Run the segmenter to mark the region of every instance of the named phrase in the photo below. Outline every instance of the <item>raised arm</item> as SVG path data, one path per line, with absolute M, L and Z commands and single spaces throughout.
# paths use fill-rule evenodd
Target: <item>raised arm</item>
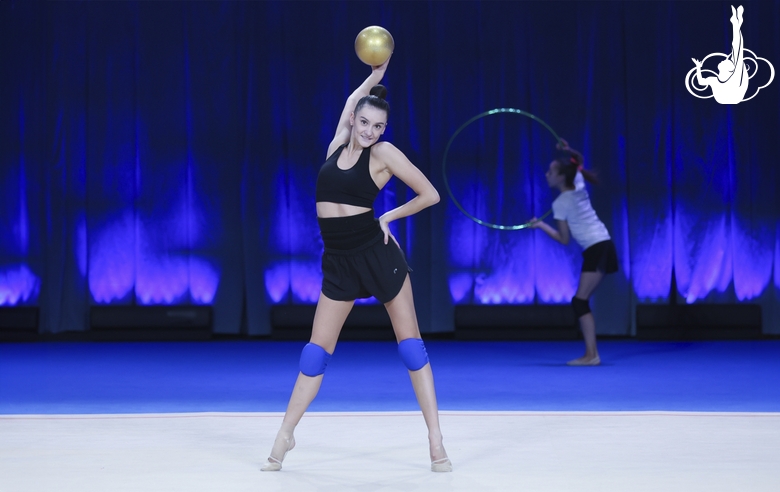
M 372 87 L 380 83 L 383 78 L 389 62 L 389 58 L 382 65 L 372 67 L 372 73 L 348 98 L 342 111 L 335 133 L 334 138 L 329 146 L 327 155 L 329 156 L 339 146 L 349 141 L 350 129 L 350 118 L 358 101 L 363 97 L 368 96 Z
M 709 85 L 709 81 L 710 77 L 706 78 L 706 79 L 702 77 L 701 68 L 702 62 L 694 58 L 691 58 L 696 67 L 696 79 L 698 84 L 703 87 Z
M 372 148 L 373 154 L 385 165 L 386 179 L 389 180 L 391 176 L 395 176 L 402 181 L 416 193 L 415 197 L 406 203 L 385 213 L 379 218 L 380 226 L 385 233 L 384 241 L 387 245 L 388 237 L 392 237 L 387 225 L 392 221 L 412 215 L 439 202 L 440 198 L 439 194 L 433 185 L 421 171 L 411 163 L 404 154 L 389 142 L 380 142 Z

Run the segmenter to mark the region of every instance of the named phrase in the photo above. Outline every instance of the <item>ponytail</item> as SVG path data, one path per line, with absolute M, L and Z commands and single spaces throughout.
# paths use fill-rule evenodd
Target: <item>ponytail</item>
M 565 176 L 565 182 L 568 187 L 573 187 L 577 172 L 580 172 L 585 180 L 593 184 L 600 184 L 597 175 L 593 172 L 584 168 L 584 158 L 580 153 L 572 149 L 566 149 L 563 154 L 555 159 L 559 166 L 559 172 Z

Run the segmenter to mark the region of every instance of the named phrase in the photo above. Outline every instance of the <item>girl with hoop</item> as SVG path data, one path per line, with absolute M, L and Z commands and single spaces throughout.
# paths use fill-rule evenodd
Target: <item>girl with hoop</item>
M 583 261 L 578 288 L 571 304 L 582 331 L 586 349 L 584 355 L 567 363 L 573 366 L 595 366 L 601 363 L 597 348 L 595 321 L 589 305 L 589 299 L 605 275 L 618 271 L 617 255 L 614 244 L 605 226 L 596 214 L 591 204 L 584 180 L 598 184 L 595 174 L 583 168 L 584 160 L 582 154 L 570 148 L 564 139 L 556 146 L 566 154 L 552 161 L 545 175 L 549 186 L 559 190 L 560 194 L 552 203 L 553 216 L 557 223 L 557 229 L 533 217 L 530 227 L 542 230 L 553 239 L 566 245 L 572 236 L 583 249 Z

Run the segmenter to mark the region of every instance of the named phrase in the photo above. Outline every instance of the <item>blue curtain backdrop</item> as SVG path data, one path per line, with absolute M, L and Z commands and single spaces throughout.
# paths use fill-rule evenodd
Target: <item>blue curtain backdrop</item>
M 731 51 L 730 3 L 718 2 L 35 2 L 0 1 L 0 306 L 40 306 L 42 332 L 86 330 L 89 306 L 107 304 L 213 304 L 216 333 L 268 334 L 271 305 L 315 302 L 319 292 L 321 244 L 314 209 L 314 183 L 345 98 L 371 71 L 354 56 L 353 39 L 365 25 L 384 25 L 397 43 L 386 78 L 392 111 L 386 136 L 429 176 L 444 198 L 438 206 L 393 225 L 410 262 L 422 331 L 452 331 L 454 304 L 567 303 L 575 290 L 581 258 L 577 245 L 559 246 L 538 230 L 500 231 L 479 226 L 460 213 L 445 192 L 441 158 L 452 134 L 471 117 L 493 108 L 518 108 L 536 115 L 583 152 L 590 167 L 598 171 L 602 184 L 590 187 L 593 205 L 616 241 L 622 271 L 606 280 L 593 299 L 601 334 L 630 334 L 637 303 L 750 302 L 763 306 L 764 332 L 780 334 L 780 178 L 778 151 L 780 132 L 780 79 L 749 100 L 731 107 L 691 96 L 684 84 L 692 59 Z M 491 222 L 517 224 L 546 212 L 555 196 L 545 185 L 544 172 L 553 154 L 554 137 L 543 126 L 523 116 L 503 113 L 474 121 L 453 141 L 447 164 L 449 184 L 465 209 Z M 745 1 L 744 45 L 780 69 L 780 3 Z M 395 180 L 379 195 L 377 213 L 409 200 L 410 189 Z M 764 64 L 755 75 L 756 82 L 769 74 Z

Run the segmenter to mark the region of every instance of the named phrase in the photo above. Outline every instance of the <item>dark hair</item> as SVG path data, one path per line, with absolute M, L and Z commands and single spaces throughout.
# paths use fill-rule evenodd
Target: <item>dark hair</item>
M 388 103 L 385 99 L 387 94 L 387 90 L 383 85 L 379 84 L 373 87 L 370 92 L 370 95 L 362 97 L 357 104 L 354 111 L 355 114 L 366 105 L 368 105 L 385 111 L 389 118 L 390 107 Z
M 595 173 L 584 168 L 584 158 L 580 153 L 572 149 L 568 149 L 559 154 L 554 160 L 558 165 L 559 173 L 565 175 L 565 182 L 567 187 L 573 187 L 575 178 L 578 171 L 582 173 L 584 179 L 593 184 L 598 184 L 599 181 Z

